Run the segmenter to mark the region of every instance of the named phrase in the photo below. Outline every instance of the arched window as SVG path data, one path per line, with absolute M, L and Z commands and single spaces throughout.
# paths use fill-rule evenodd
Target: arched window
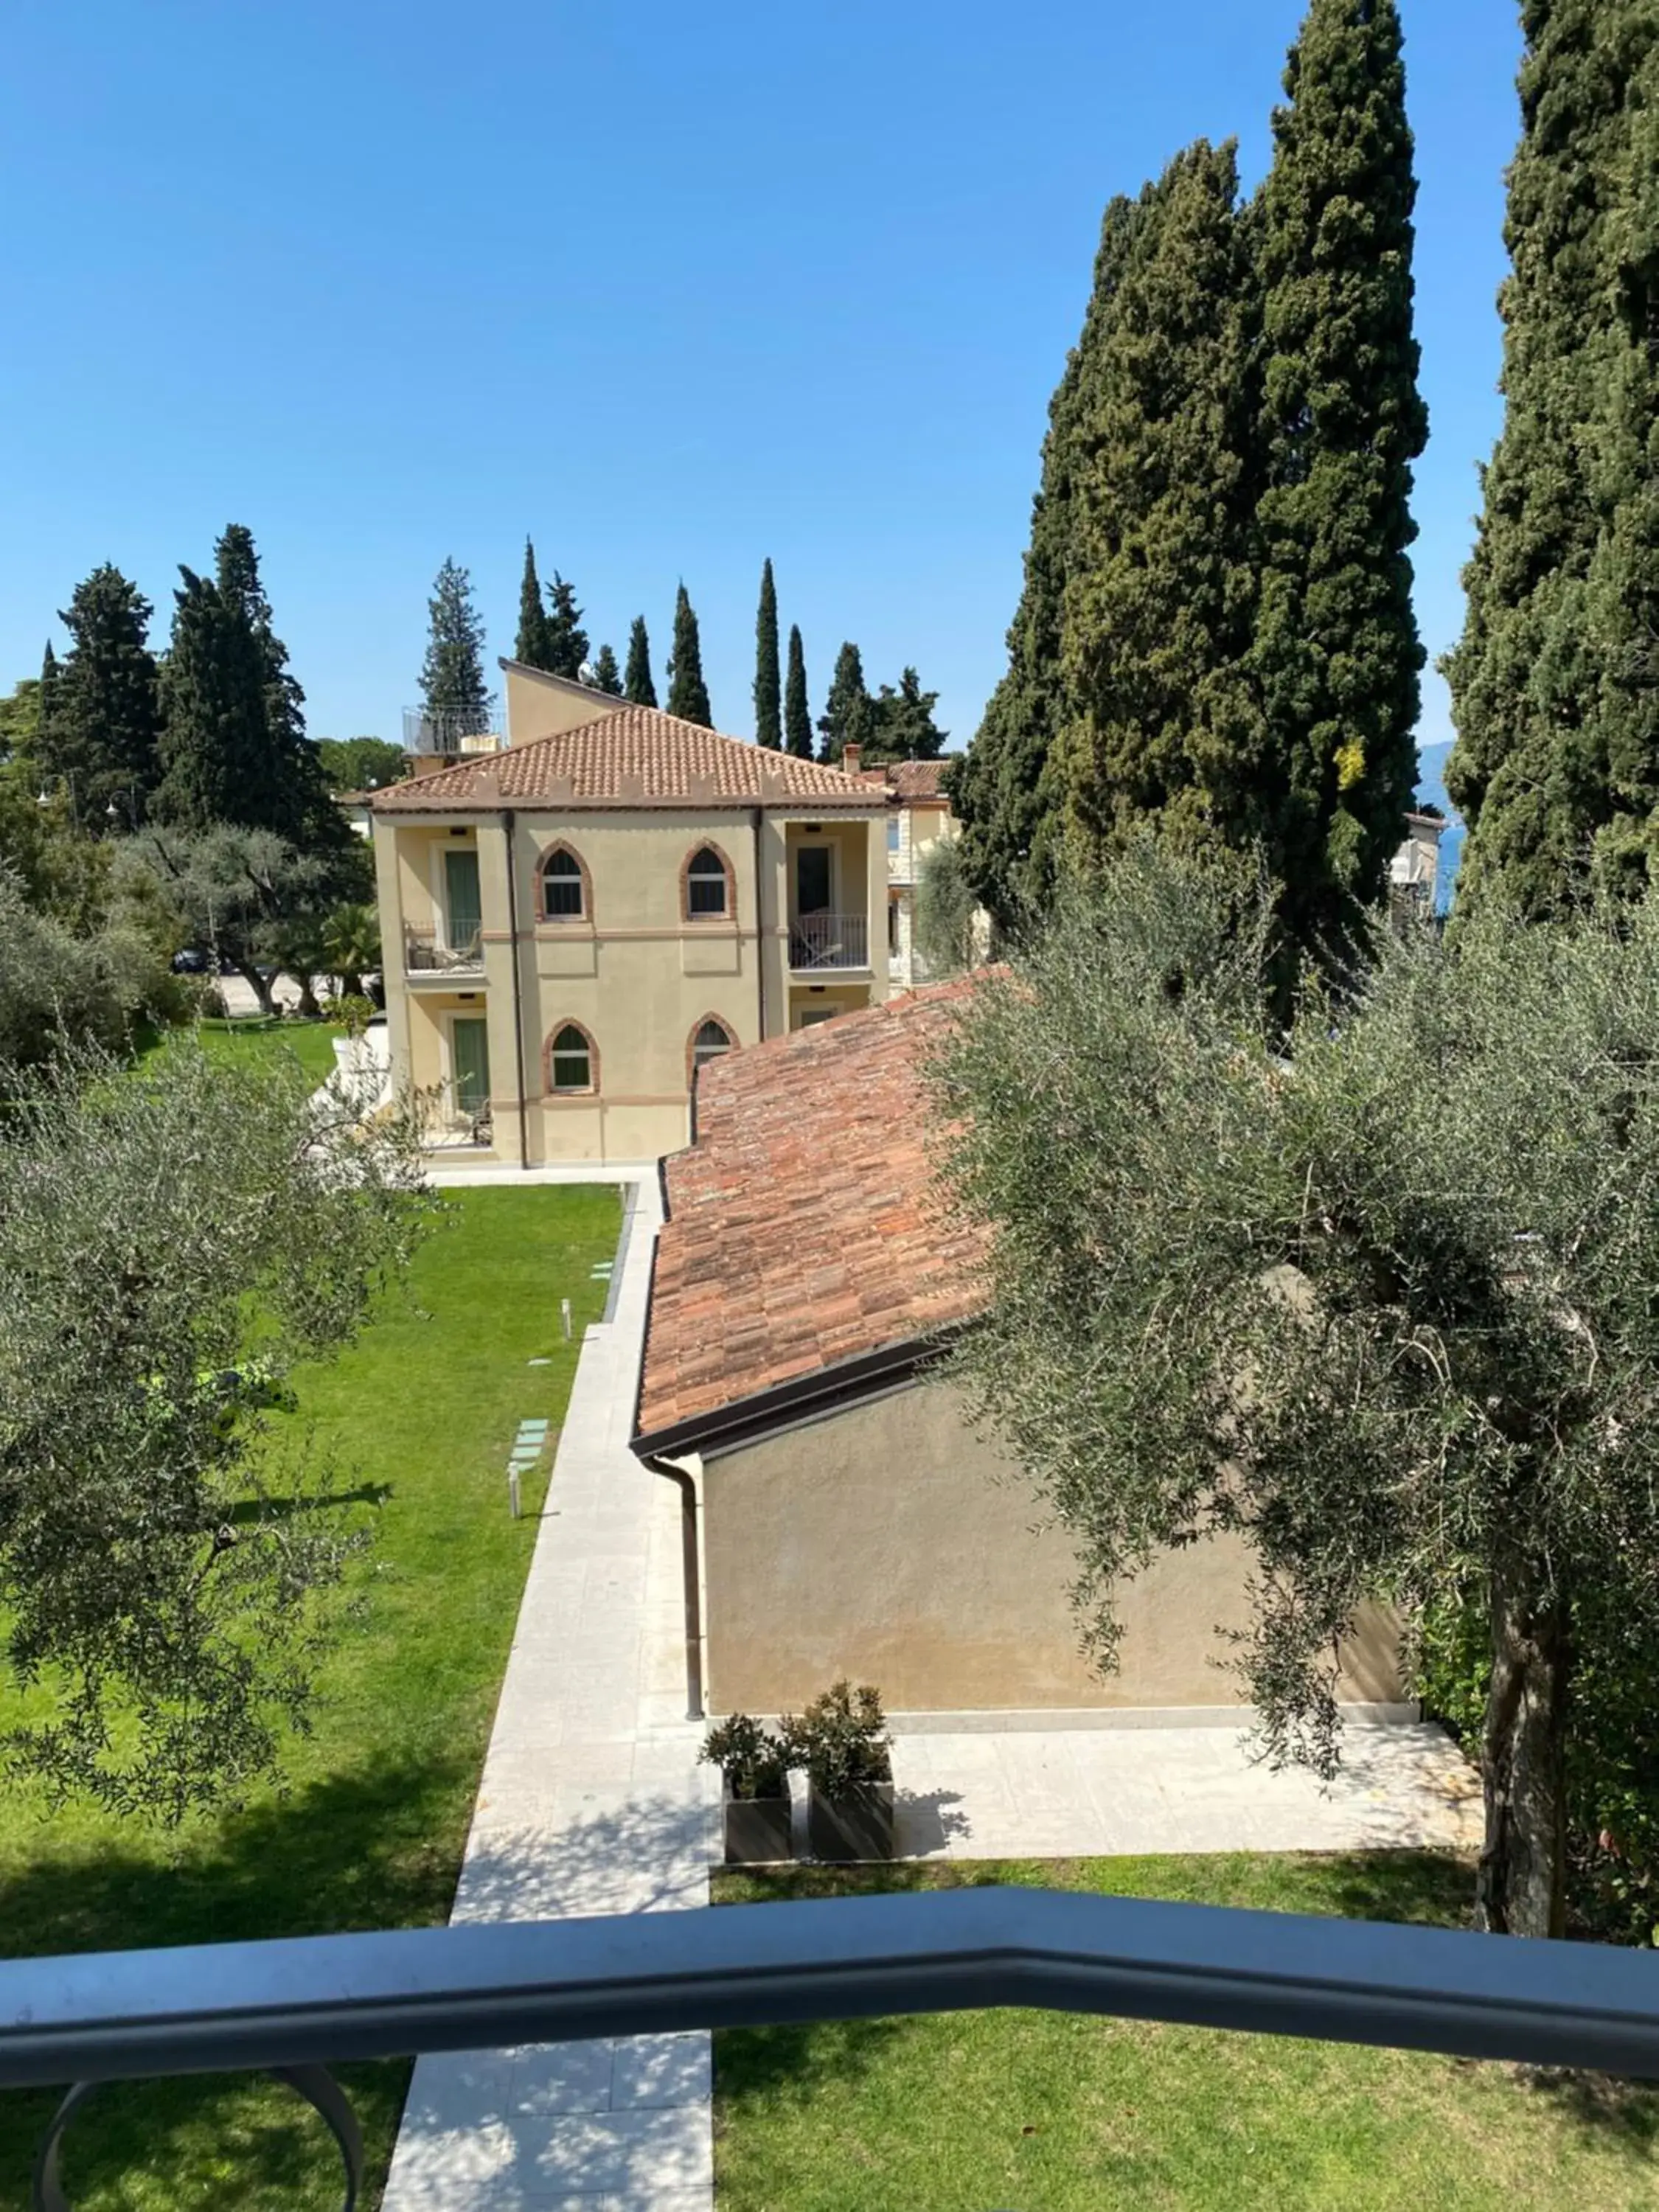
M 696 849 L 687 862 L 684 877 L 686 918 L 693 920 L 724 917 L 731 913 L 733 905 L 729 866 L 722 854 L 714 847 L 705 845 Z
M 547 1052 L 548 1089 L 553 1093 L 583 1093 L 598 1090 L 598 1054 L 591 1038 L 581 1026 L 573 1022 L 562 1024 L 552 1036 Z
M 693 1032 L 690 1050 L 690 1073 L 692 1080 L 706 1064 L 735 1048 L 738 1041 L 723 1021 L 711 1015 L 703 1020 Z
M 585 869 L 575 854 L 566 846 L 556 846 L 543 860 L 540 869 L 543 918 L 551 921 L 580 920 L 588 916 L 587 880 Z

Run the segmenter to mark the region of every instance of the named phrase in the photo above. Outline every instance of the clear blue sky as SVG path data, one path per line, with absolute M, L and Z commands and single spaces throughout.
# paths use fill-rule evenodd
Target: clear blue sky
M 511 651 L 524 533 L 576 584 L 596 646 L 646 612 L 659 682 L 677 578 L 697 605 L 716 721 L 748 735 L 758 568 L 774 557 L 783 622 L 803 626 L 815 714 L 841 639 L 858 639 L 872 684 L 915 663 L 959 745 L 1001 670 L 1048 397 L 1080 321 L 1101 209 L 1197 135 L 1239 137 L 1247 185 L 1266 166 L 1268 118 L 1302 0 L 837 0 L 836 4 L 413 1 L 11 0 L 0 177 L 5 341 L 0 347 L 0 687 L 31 672 L 76 579 L 113 560 L 169 615 L 177 562 L 202 565 L 228 520 L 251 526 L 317 734 L 397 733 L 398 708 L 416 696 L 430 578 L 447 553 L 471 567 L 495 653 Z M 1419 616 L 1431 653 L 1455 635 L 1476 476 L 1496 430 L 1503 167 L 1514 148 L 1518 35 L 1511 0 L 1404 0 L 1419 179 L 1418 306 L 1432 438 L 1417 480 Z M 1429 678 L 1421 739 L 1449 735 L 1443 686 Z

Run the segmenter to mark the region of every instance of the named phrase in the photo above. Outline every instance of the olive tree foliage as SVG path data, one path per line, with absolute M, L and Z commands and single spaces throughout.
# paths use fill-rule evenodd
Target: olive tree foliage
M 1270 1754 L 1330 1770 L 1340 1755 L 1339 1648 L 1366 1599 L 1394 1600 L 1409 1623 L 1472 1596 L 1490 1638 L 1490 1680 L 1479 1732 L 1486 1818 L 1477 1909 L 1487 1929 L 1547 1935 L 1563 1926 L 1564 1760 L 1597 1618 L 1659 1626 L 1659 906 L 1651 900 L 1616 927 L 1595 916 L 1520 930 L 1479 915 L 1447 947 L 1430 932 L 1382 942 L 1379 963 L 1334 998 L 1305 993 L 1287 1035 L 1265 1021 L 1266 908 L 1139 847 L 1006 973 L 986 977 L 934 1077 L 957 1130 L 949 1170 L 959 1204 L 989 1228 L 986 1318 L 959 1353 L 973 1399 L 1079 1545 L 1079 1601 L 1095 1652 L 1109 1666 L 1119 1632 L 1110 1589 L 1165 1547 L 1238 1531 L 1252 1547 L 1254 1620 L 1234 1651 Z
M 920 864 L 915 903 L 915 949 L 928 977 L 937 979 L 957 974 L 974 963 L 975 927 L 978 908 L 956 837 L 939 837 L 927 846 Z
M 12 1776 L 119 1809 L 177 1820 L 277 1771 L 284 1739 L 306 1728 L 336 1583 L 360 1533 L 331 1499 L 345 1474 L 276 1417 L 295 1363 L 333 1355 L 362 1325 L 378 1286 L 400 1271 L 423 1224 L 414 1146 L 401 1121 L 367 1133 L 310 1103 L 301 1069 L 227 1066 L 181 1043 L 131 1069 L 83 1052 L 13 1083 L 0 1133 L 0 1596 L 9 1700 L 0 1753 Z
M 124 921 L 106 921 L 89 935 L 76 934 L 54 915 L 31 905 L 21 884 L 0 858 L 0 1106 L 15 1071 L 44 1063 L 69 1046 L 90 1042 L 113 1052 L 125 1048 L 139 1023 L 177 1020 L 185 1012 L 188 987 L 172 975 L 151 939 Z

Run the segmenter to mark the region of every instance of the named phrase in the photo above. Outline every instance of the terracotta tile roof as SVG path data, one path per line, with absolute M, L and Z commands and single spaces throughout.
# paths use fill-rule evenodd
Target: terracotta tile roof
M 725 1408 L 786 1381 L 924 1335 L 978 1309 L 981 1232 L 951 1217 L 930 1164 L 939 1137 L 922 1086 L 920 1064 L 945 1032 L 972 981 L 959 979 L 720 1057 L 699 1075 L 696 1145 L 665 1163 L 669 1213 L 658 1245 L 639 1406 L 638 1429 L 645 1436 Z
M 569 730 L 404 781 L 373 794 L 375 812 L 462 811 L 508 805 L 748 805 L 867 808 L 880 805 L 880 794 L 837 769 L 756 746 L 648 708 L 629 705 Z
M 946 758 L 924 761 L 906 761 L 860 769 L 859 781 L 886 787 L 902 803 L 944 802 L 945 796 L 940 787 L 942 775 L 949 763 Z

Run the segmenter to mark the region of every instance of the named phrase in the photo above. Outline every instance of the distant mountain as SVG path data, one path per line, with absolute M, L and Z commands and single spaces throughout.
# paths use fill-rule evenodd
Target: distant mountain
M 1437 889 L 1437 911 L 1445 912 L 1450 905 L 1466 833 L 1463 823 L 1449 799 L 1444 781 L 1446 762 L 1452 748 L 1451 740 L 1420 749 L 1417 797 L 1419 802 L 1437 808 L 1448 817 L 1449 826 L 1441 839 Z

